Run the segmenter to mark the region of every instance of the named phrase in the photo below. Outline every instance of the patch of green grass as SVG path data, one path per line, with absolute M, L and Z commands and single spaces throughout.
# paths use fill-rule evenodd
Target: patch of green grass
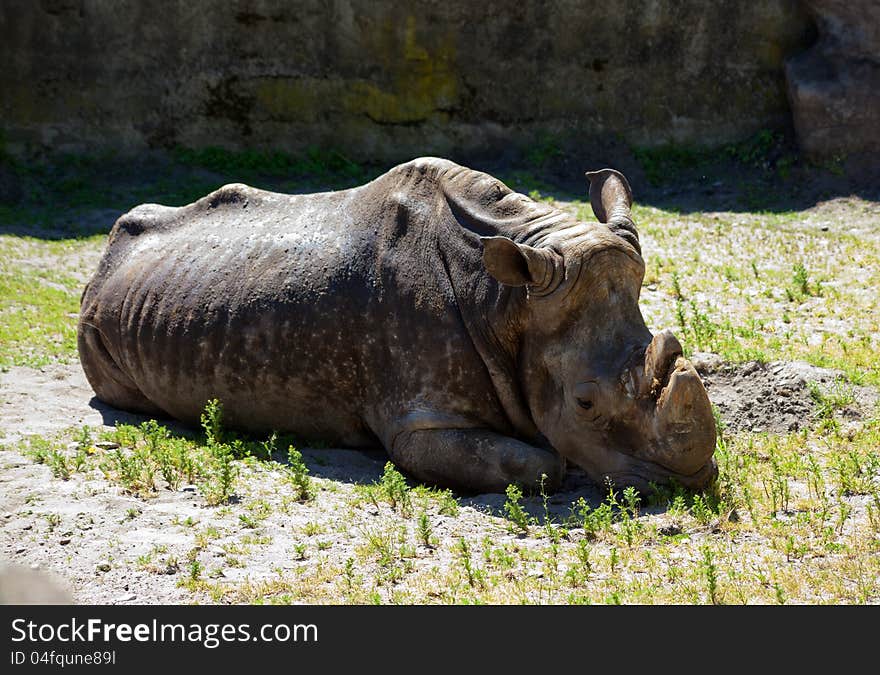
M 402 527 L 388 527 L 376 529 L 366 529 L 364 533 L 366 544 L 362 547 L 365 554 L 373 558 L 379 567 L 379 574 L 376 581 L 380 584 L 392 584 L 399 583 L 406 575 L 411 573 L 414 569 L 413 559 L 417 557 L 416 548 L 409 543 L 406 529 Z
M 823 389 L 817 382 L 808 382 L 810 395 L 816 405 L 814 416 L 819 420 L 819 428 L 823 430 L 829 429 L 836 430 L 840 427 L 835 415 L 836 412 L 855 402 L 852 386 L 838 377 L 830 388 Z
M 741 142 L 725 145 L 724 150 L 725 154 L 748 166 L 759 168 L 766 164 L 773 149 L 781 144 L 784 140 L 781 134 L 764 128 L 751 137 Z
M 76 330 L 75 317 L 79 310 L 79 284 L 68 278 L 60 277 L 50 271 L 35 271 L 19 267 L 14 270 L 4 263 L 0 265 L 0 367 L 16 365 L 35 367 L 43 366 L 54 361 L 70 361 L 76 353 Z
M 71 454 L 57 441 L 32 436 L 22 442 L 22 451 L 36 462 L 47 464 L 57 477 L 67 480 L 74 474 L 99 469 L 107 479 L 122 486 L 127 492 L 146 499 L 163 489 L 176 490 L 182 482 L 197 483 L 208 505 L 226 504 L 233 495 L 239 471 L 232 445 L 216 442 L 220 432 L 218 426 L 223 412 L 217 401 L 211 401 L 202 417 L 209 435 L 205 443 L 172 435 L 168 429 L 152 419 L 136 427 L 129 425 L 119 425 L 112 430 L 100 433 L 102 440 L 112 443 L 113 447 L 103 450 L 91 445 L 91 432 L 86 428 L 81 429 L 75 451 Z
M 547 133 L 543 133 L 528 147 L 525 154 L 525 158 L 529 165 L 539 168 L 544 168 L 552 161 L 561 157 L 563 153 L 557 138 L 551 134 Z
M 254 529 L 258 527 L 259 521 L 252 516 L 251 515 L 242 513 L 243 514 L 239 514 L 239 520 L 244 527 L 250 529 Z
M 221 445 L 224 441 L 222 422 L 223 415 L 221 402 L 217 399 L 212 399 L 206 402 L 203 412 L 200 417 L 201 425 L 204 431 L 207 446 Z
M 436 543 L 436 539 L 433 535 L 433 531 L 428 514 L 424 510 L 419 514 L 418 521 L 418 537 L 424 547 L 433 548 Z
M 747 167 L 766 170 L 774 169 L 787 176 L 795 159 L 790 153 L 780 156 L 785 140 L 781 133 L 763 129 L 744 141 L 729 144 L 715 148 L 670 144 L 653 147 L 637 147 L 632 149 L 633 155 L 640 164 L 649 182 L 655 186 L 668 182 L 683 171 L 705 167 L 717 162 L 720 156 L 727 157 Z
M 471 552 L 471 548 L 466 538 L 460 537 L 456 545 L 456 552 L 466 580 L 470 587 L 480 586 L 481 587 L 485 585 L 485 578 L 482 570 L 474 563 Z
M 718 585 L 718 570 L 712 550 L 708 546 L 701 549 L 702 555 L 702 570 L 706 581 L 707 595 L 710 603 L 714 605 L 719 604 Z
M 303 532 L 306 536 L 311 537 L 320 534 L 324 533 L 324 529 L 322 525 L 316 521 L 311 521 L 306 523 L 303 527 Z
M 786 296 L 790 302 L 801 301 L 808 297 L 821 295 L 821 286 L 817 283 L 811 283 L 810 276 L 808 271 L 802 262 L 799 261 L 794 264 L 791 284 L 785 290 Z
M 610 532 L 614 520 L 612 507 L 606 500 L 594 508 L 581 497 L 576 503 L 572 505 L 572 512 L 575 517 L 573 523 L 577 523 L 582 527 L 584 535 L 588 540 L 596 539 L 604 533 Z
M 854 343 L 838 337 L 824 341 L 820 348 L 807 349 L 802 352 L 802 356 L 807 361 L 813 365 L 841 371 L 846 380 L 854 384 L 880 387 L 880 369 L 877 365 L 876 356 L 876 347 L 872 344 Z
M 39 367 L 54 362 L 70 362 L 76 357 L 76 322 L 79 310 L 79 300 L 85 283 L 84 273 L 78 259 L 90 251 L 98 251 L 103 239 L 96 237 L 55 241 L 46 241 L 31 237 L 17 237 L 0 234 L 0 367 L 19 366 Z
M 680 300 L 676 303 L 676 315 L 679 331 L 679 336 L 684 346 L 685 354 L 689 355 L 697 351 L 706 351 L 718 354 L 727 361 L 735 363 L 749 361 L 767 362 L 767 356 L 762 348 L 745 344 L 742 338 L 752 338 L 756 336 L 755 328 L 738 326 L 730 320 L 717 321 L 710 316 L 708 308 L 701 308 L 694 300 L 686 303 Z
M 640 164 L 648 181 L 653 185 L 659 185 L 668 180 L 671 175 L 684 169 L 697 167 L 707 162 L 712 158 L 713 154 L 706 150 L 683 146 L 670 145 L 655 147 L 642 147 L 633 149 L 633 155 Z
M 410 489 L 412 497 L 420 503 L 423 511 L 429 509 L 433 505 L 437 510 L 440 515 L 455 517 L 459 515 L 460 505 L 456 495 L 450 490 L 420 484 L 414 486 Z
M 235 456 L 231 447 L 225 444 L 214 444 L 209 447 L 209 456 L 204 473 L 204 479 L 200 486 L 208 505 L 215 505 L 227 503 L 234 494 L 236 481 L 238 476 L 238 467 L 234 464 Z
M 379 482 L 379 488 L 381 492 L 390 504 L 393 509 L 397 509 L 406 517 L 411 514 L 412 508 L 410 489 L 404 477 L 394 466 L 391 462 L 386 462 L 382 476 Z

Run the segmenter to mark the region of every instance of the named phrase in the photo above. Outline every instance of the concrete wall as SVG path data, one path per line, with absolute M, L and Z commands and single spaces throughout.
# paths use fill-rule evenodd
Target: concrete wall
M 11 151 L 116 149 L 126 152 L 173 146 L 275 147 L 295 151 L 310 146 L 336 146 L 354 157 L 393 159 L 496 147 L 540 133 L 617 134 L 627 143 L 648 145 L 672 141 L 711 145 L 744 138 L 760 128 L 781 128 L 791 123 L 783 69 L 784 59 L 805 49 L 815 38 L 814 26 L 796 0 L 627 0 L 605 1 L 333 0 L 288 2 L 261 0 L 4 0 L 0 5 L 0 122 Z

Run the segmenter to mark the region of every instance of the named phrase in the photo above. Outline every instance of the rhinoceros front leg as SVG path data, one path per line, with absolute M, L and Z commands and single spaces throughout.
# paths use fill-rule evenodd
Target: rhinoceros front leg
M 477 492 L 504 492 L 508 484 L 515 483 L 530 488 L 538 488 L 542 474 L 546 475 L 545 489 L 554 490 L 561 482 L 564 471 L 564 462 L 558 454 L 488 430 L 478 429 L 433 429 L 406 431 L 397 436 L 390 449 L 391 458 L 400 468 L 422 481 L 434 484 Z

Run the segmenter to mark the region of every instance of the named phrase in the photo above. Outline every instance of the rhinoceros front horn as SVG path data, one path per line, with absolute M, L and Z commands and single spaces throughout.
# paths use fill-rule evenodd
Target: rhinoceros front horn
M 637 251 L 641 254 L 637 231 L 631 215 L 632 195 L 631 187 L 624 175 L 613 169 L 606 168 L 595 171 L 585 173 L 589 183 L 589 194 L 592 208 L 599 222 L 607 223 L 614 232 L 631 243 Z

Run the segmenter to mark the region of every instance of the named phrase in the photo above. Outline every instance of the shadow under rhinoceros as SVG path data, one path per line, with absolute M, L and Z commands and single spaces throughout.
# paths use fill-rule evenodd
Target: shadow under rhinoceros
M 305 442 L 300 444 L 293 442 L 294 446 L 300 451 L 311 475 L 318 478 L 357 485 L 371 485 L 380 481 L 389 458 L 384 450 L 311 447 Z M 593 509 L 605 499 L 607 491 L 596 485 L 578 467 L 570 467 L 558 491 L 547 495 L 546 514 L 544 506 L 544 497 L 538 492 L 522 497 L 522 508 L 541 523 L 548 516 L 555 522 L 561 522 L 572 516 L 572 507 L 581 497 Z M 170 418 L 149 416 L 121 410 L 107 404 L 96 397 L 92 397 L 88 405 L 99 413 L 105 426 L 129 425 L 137 426 L 154 418 L 173 434 L 192 439 L 200 435 L 201 431 Z M 505 517 L 504 505 L 507 499 L 505 494 L 498 493 L 478 494 L 452 491 L 461 506 L 469 506 L 494 516 Z M 286 463 L 286 445 L 282 445 L 272 458 L 281 463 Z M 417 486 L 419 481 L 407 476 L 409 486 Z M 283 439 L 286 444 L 291 439 Z M 253 437 L 257 441 L 264 439 Z
M 520 500 L 520 507 L 539 527 L 550 523 L 570 527 L 577 527 L 582 516 L 577 512 L 582 508 L 581 501 L 592 511 L 608 500 L 608 491 L 606 487 L 597 485 L 579 467 L 569 465 L 561 487 L 553 493 L 545 494 L 535 491 L 524 495 Z M 508 517 L 505 507 L 507 500 L 506 494 L 492 493 L 469 495 L 457 493 L 458 501 L 461 506 L 469 506 L 494 516 L 504 518 Z M 665 511 L 666 507 L 650 506 L 646 503 L 648 497 L 643 494 L 641 513 L 659 513 Z
M 379 480 L 382 476 L 385 464 L 388 460 L 387 454 L 381 449 L 371 450 L 359 450 L 339 448 L 308 447 L 306 444 L 292 443 L 301 453 L 311 475 L 320 478 L 355 484 L 370 484 Z M 169 430 L 172 434 L 192 439 L 201 435 L 201 430 L 183 424 L 173 418 L 144 415 L 122 410 L 109 405 L 96 397 L 92 397 L 88 405 L 99 413 L 105 426 L 116 426 L 122 424 L 136 426 L 153 419 L 157 421 Z M 287 445 L 283 445 L 272 459 L 282 463 L 286 462 Z M 262 441 L 265 437 L 253 437 L 248 440 Z
M 358 450 L 339 448 L 322 448 L 300 447 L 300 451 L 311 475 L 320 478 L 358 485 L 371 485 L 380 481 L 389 458 L 384 449 Z M 576 467 L 570 467 L 562 484 L 558 490 L 546 496 L 546 513 L 544 505 L 544 498 L 538 490 L 526 495 L 521 500 L 522 508 L 540 524 L 549 517 L 554 523 L 569 522 L 575 504 L 582 498 L 590 508 L 597 508 L 607 497 L 607 490 L 598 486 L 588 478 L 582 470 Z M 451 490 L 460 506 L 473 508 L 493 516 L 506 517 L 504 506 L 507 496 L 501 493 L 470 493 L 459 490 Z M 409 486 L 414 487 L 422 483 L 398 469 L 405 477 Z
M 102 423 L 106 426 L 116 426 L 122 424 L 136 426 L 154 418 L 173 433 L 190 437 L 194 435 L 194 431 L 170 418 L 162 418 L 125 411 L 111 406 L 94 396 L 89 400 L 89 406 L 98 412 L 102 418 Z

